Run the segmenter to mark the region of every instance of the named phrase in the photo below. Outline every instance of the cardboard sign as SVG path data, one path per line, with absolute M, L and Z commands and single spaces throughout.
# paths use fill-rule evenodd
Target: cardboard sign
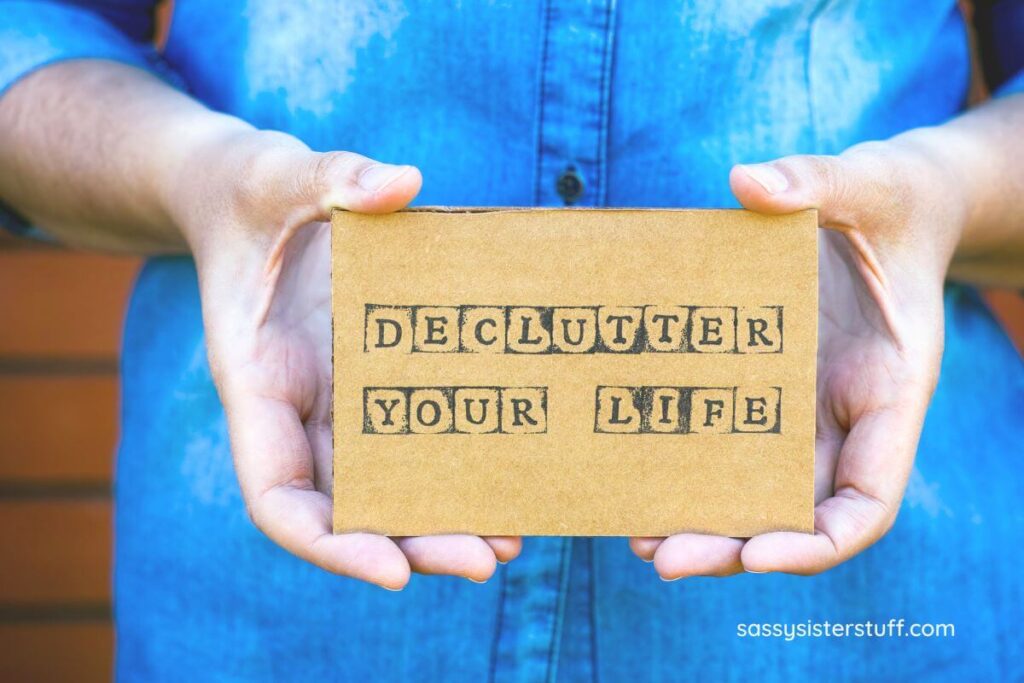
M 770 218 L 743 211 L 535 209 L 432 209 L 373 216 L 336 212 L 333 221 L 334 400 L 334 531 L 367 531 L 396 536 L 454 533 L 489 535 L 665 535 L 686 531 L 745 537 L 773 530 L 812 531 L 817 303 L 817 223 L 814 211 Z

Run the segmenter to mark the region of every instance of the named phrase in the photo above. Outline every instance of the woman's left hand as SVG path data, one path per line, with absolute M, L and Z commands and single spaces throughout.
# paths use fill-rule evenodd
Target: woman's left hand
M 819 334 L 815 471 L 815 534 L 777 532 L 741 539 L 686 533 L 664 538 L 632 538 L 630 547 L 668 580 L 697 575 L 725 576 L 743 571 L 816 574 L 842 563 L 877 542 L 894 523 L 913 464 L 924 417 L 937 380 L 943 347 L 943 282 L 966 219 L 967 203 L 956 177 L 933 151 L 937 128 L 903 135 L 888 142 L 858 145 L 839 156 L 790 156 L 769 163 L 733 168 L 730 178 L 731 188 L 744 207 L 767 215 L 818 208 L 820 227 L 819 286 Z

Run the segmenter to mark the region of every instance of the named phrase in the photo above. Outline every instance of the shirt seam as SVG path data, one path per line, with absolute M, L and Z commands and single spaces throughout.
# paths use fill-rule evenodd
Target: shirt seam
M 549 645 L 546 681 L 553 683 L 557 680 L 557 661 L 560 650 L 560 644 L 569 584 L 569 568 L 571 561 L 571 552 L 574 539 L 563 537 L 557 585 L 558 595 L 553 616 L 551 638 Z
M 504 620 L 504 614 L 506 603 L 507 586 L 508 580 L 507 576 L 508 572 L 506 567 L 502 567 L 500 574 L 500 585 L 497 606 L 497 615 L 495 625 L 494 635 L 492 643 L 488 682 L 492 683 L 496 680 L 497 662 L 499 655 L 500 645 Z
M 817 121 L 817 112 L 815 102 L 815 90 L 812 73 L 812 60 L 816 42 L 815 33 L 821 16 L 834 4 L 835 0 L 821 0 L 808 16 L 807 37 L 807 48 L 805 62 L 805 78 L 810 135 L 814 146 L 814 152 L 819 153 L 822 147 L 822 142 Z
M 593 683 L 599 683 L 600 677 L 598 667 L 597 635 L 598 625 L 596 601 L 597 583 L 598 579 L 595 558 L 596 553 L 595 546 L 598 540 L 590 537 L 588 547 L 588 559 L 590 567 L 589 595 L 590 627 L 590 652 L 592 679 Z
M 539 64 L 538 89 L 536 148 L 536 156 L 534 190 L 534 205 L 540 205 L 542 196 L 543 166 L 543 150 L 547 63 L 550 32 L 551 10 L 551 0 L 545 0 L 542 6 L 541 19 L 542 40 Z
M 605 43 L 602 55 L 602 62 L 600 86 L 600 117 L 598 147 L 597 151 L 598 171 L 598 190 L 597 203 L 602 206 L 607 204 L 607 151 L 609 134 L 610 106 L 610 90 L 612 55 L 614 40 L 614 23 L 613 18 L 616 13 L 616 0 L 609 0 L 606 6 L 604 31 Z

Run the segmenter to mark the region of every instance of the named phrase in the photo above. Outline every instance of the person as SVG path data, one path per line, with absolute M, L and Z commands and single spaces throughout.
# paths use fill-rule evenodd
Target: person
M 0 193 L 17 225 L 76 247 L 149 255 L 127 313 L 123 355 L 123 432 L 117 468 L 116 559 L 117 669 L 125 680 L 738 680 L 783 680 L 828 671 L 832 679 L 1010 680 L 1024 676 L 1024 657 L 1016 631 L 1021 614 L 1020 561 L 1024 367 L 972 288 L 960 283 L 1024 285 L 1024 91 L 1024 74 L 1013 75 L 991 103 L 965 111 L 971 64 L 965 21 L 954 1 L 699 3 L 536 2 L 446 3 L 388 0 L 176 3 L 165 50 L 153 50 L 153 3 L 123 2 L 3 2 L 0 39 Z M 685 534 L 629 541 L 638 561 L 622 539 L 400 537 L 330 534 L 329 210 L 390 213 L 414 201 L 427 205 L 740 206 L 771 214 L 818 208 L 821 252 L 816 534 L 770 533 L 747 540 Z M 954 624 L 952 638 L 752 638 L 745 624 L 889 621 Z

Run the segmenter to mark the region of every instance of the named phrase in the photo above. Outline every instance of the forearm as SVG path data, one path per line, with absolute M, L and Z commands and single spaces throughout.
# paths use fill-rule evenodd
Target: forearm
M 941 126 L 911 132 L 898 138 L 925 145 L 938 163 L 952 175 L 953 191 L 962 193 L 964 204 L 963 233 L 959 240 L 949 271 L 951 278 L 984 285 L 1024 287 L 1024 93 L 989 102 Z
M 187 160 L 208 141 L 251 132 L 251 127 L 236 118 L 212 112 L 194 100 L 141 70 L 112 62 L 83 60 L 47 66 L 14 85 L 0 100 L 0 197 L 32 222 L 66 244 L 88 248 L 143 253 L 183 252 L 189 244 L 173 216 L 175 197 Z

